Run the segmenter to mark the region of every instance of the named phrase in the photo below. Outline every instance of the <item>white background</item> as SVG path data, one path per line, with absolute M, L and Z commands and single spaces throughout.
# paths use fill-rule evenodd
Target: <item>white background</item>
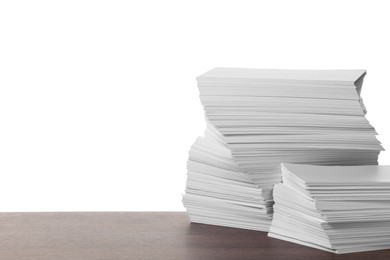
M 181 197 L 185 186 L 187 153 L 195 138 L 203 133 L 205 127 L 202 108 L 199 100 L 195 77 L 216 66 L 254 68 L 349 69 L 368 69 L 362 93 L 368 112 L 367 117 L 379 133 L 385 148 L 390 149 L 389 99 L 390 51 L 390 6 L 383 1 L 173 1 L 1 1 L 0 9 L 0 211 L 182 210 Z M 390 164 L 390 152 L 383 152 L 380 158 L 380 164 Z

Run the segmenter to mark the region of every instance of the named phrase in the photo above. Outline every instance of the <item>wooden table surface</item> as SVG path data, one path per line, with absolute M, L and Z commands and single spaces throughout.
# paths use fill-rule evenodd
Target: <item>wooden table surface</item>
M 17 259 L 34 259 L 45 260 L 70 259 L 74 260 L 105 259 L 189 259 L 193 260 L 222 259 L 311 259 L 317 260 L 328 259 L 349 259 L 353 260 L 366 259 L 390 259 L 390 250 L 377 251 L 361 253 L 338 255 L 267 237 L 266 233 L 246 230 L 198 224 L 191 224 L 184 212 L 86 212 L 70 213 L 0 213 L 0 259 L 10 260 Z

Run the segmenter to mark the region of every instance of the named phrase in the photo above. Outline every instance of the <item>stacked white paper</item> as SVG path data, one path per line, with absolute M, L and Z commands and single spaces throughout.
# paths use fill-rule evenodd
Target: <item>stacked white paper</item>
M 213 128 L 210 124 L 207 129 L 204 137 L 199 137 L 193 145 L 189 153 L 189 158 L 187 166 L 188 170 L 186 193 L 183 197 L 183 203 L 186 208 L 192 222 L 226 226 L 233 227 L 256 230 L 267 231 L 271 222 L 272 210 L 272 188 L 266 188 L 260 189 L 258 185 L 254 183 L 248 175 L 244 173 L 232 156 L 231 152 L 221 140 L 211 132 Z
M 275 184 L 274 195 L 275 202 L 273 220 L 269 232 L 269 236 L 337 253 L 346 253 L 384 249 L 390 248 L 390 166 L 316 166 L 283 163 L 282 168 L 283 183 Z
M 280 162 L 286 162 L 325 165 L 370 165 L 377 164 L 378 155 L 382 148 L 376 137 L 376 133 L 365 117 L 365 109 L 360 96 L 363 79 L 366 74 L 364 70 L 319 71 L 301 70 L 272 70 L 216 68 L 197 78 L 201 101 L 204 106 L 208 128 L 204 138 L 199 138 L 191 149 L 188 167 L 189 174 L 186 192 L 183 201 L 192 221 L 196 222 L 247 228 L 261 230 L 267 230 L 270 223 L 272 199 L 270 191 L 281 179 Z M 242 189 L 249 183 L 253 189 L 258 191 L 255 197 Z M 234 179 L 234 188 L 228 188 L 222 183 Z M 222 172 L 217 176 L 213 173 L 219 169 L 228 170 L 229 174 Z M 206 183 L 205 178 L 216 177 Z M 223 209 L 215 206 L 223 203 Z

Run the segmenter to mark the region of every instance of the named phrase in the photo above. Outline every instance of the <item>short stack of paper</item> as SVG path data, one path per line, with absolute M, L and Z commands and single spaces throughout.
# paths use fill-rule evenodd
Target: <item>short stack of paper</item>
M 256 230 L 267 231 L 271 222 L 272 210 L 272 188 L 266 188 L 260 189 L 240 167 L 233 158 L 230 151 L 210 130 L 214 128 L 210 124 L 207 129 L 204 137 L 199 137 L 191 148 L 187 166 L 188 170 L 186 194 L 183 197 L 183 201 L 192 222 L 226 226 L 233 227 Z
M 201 101 L 205 111 L 207 126 L 205 136 L 198 139 L 192 147 L 189 154 L 187 187 L 183 202 L 189 214 L 191 221 L 196 222 L 268 231 L 272 213 L 272 186 L 281 180 L 280 162 L 285 162 L 324 165 L 375 165 L 382 147 L 376 138 L 376 133 L 365 117 L 365 109 L 360 96 L 363 79 L 366 74 L 364 70 L 275 70 L 216 68 L 197 78 Z
M 275 203 L 274 208 L 274 217 L 269 232 L 269 236 L 337 253 L 346 253 L 375 250 L 390 248 L 390 166 L 316 166 L 282 163 L 282 183 L 275 185 L 274 192 Z

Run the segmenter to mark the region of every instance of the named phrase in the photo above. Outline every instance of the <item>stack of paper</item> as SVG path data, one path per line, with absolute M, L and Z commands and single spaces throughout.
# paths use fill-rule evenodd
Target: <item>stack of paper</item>
M 275 185 L 274 194 L 275 203 L 274 208 L 274 217 L 269 232 L 269 236 L 337 253 L 346 253 L 390 248 L 390 166 L 315 166 L 283 163 L 282 168 L 283 183 Z
M 188 164 L 188 179 L 186 193 L 182 199 L 192 221 L 196 222 L 264 230 L 268 230 L 272 212 L 272 197 L 271 192 L 273 185 L 281 180 L 280 162 L 285 162 L 324 165 L 368 165 L 377 164 L 378 155 L 382 148 L 376 137 L 376 133 L 365 117 L 365 109 L 360 96 L 363 79 L 366 74 L 364 70 L 319 71 L 301 70 L 271 70 L 215 68 L 197 78 L 201 101 L 204 106 L 208 128 L 204 137 L 198 139 L 191 149 Z M 246 189 L 249 184 L 250 191 Z
M 221 140 L 211 132 L 213 128 L 210 124 L 207 129 L 204 137 L 199 137 L 191 148 L 187 165 L 188 173 L 186 193 L 183 197 L 183 201 L 192 222 L 226 226 L 233 227 L 256 230 L 267 231 L 271 222 L 272 210 L 272 188 L 266 188 L 260 189 L 240 167 L 233 158 L 231 152 Z

